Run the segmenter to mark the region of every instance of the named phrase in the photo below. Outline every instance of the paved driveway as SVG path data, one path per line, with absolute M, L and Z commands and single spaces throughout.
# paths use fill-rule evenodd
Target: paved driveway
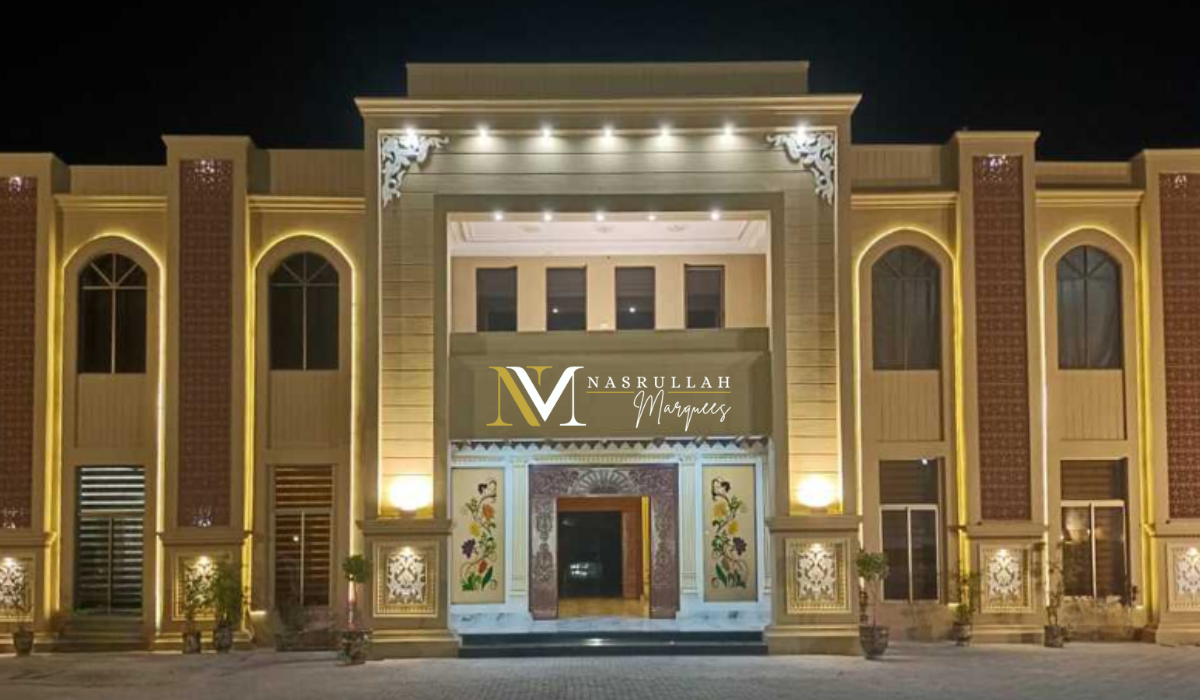
M 1168 648 L 1138 644 L 1078 644 L 1059 650 L 1014 646 L 997 646 L 957 649 L 948 645 L 897 644 L 880 663 L 840 657 L 706 657 L 479 660 L 403 660 L 374 662 L 363 667 L 338 667 L 329 654 L 279 654 L 263 651 L 221 657 L 137 654 L 60 655 L 20 659 L 0 656 L 0 696 L 3 700 L 132 699 L 255 700 L 261 698 L 315 699 L 378 698 L 481 700 L 542 698 L 585 699 L 651 698 L 655 700 L 743 700 L 797 698 L 840 699 L 869 697 L 972 700 L 988 698 L 1166 700 L 1200 698 L 1200 648 Z

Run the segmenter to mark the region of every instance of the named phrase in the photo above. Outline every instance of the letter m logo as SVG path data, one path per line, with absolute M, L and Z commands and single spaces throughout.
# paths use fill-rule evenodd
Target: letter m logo
M 570 421 L 559 425 L 564 426 L 585 426 L 575 419 L 575 393 L 574 374 L 583 366 L 573 366 L 566 369 L 548 398 L 545 402 L 524 367 L 489 367 L 497 371 L 497 419 L 487 426 L 508 426 L 513 425 L 502 420 L 502 406 L 503 390 L 507 389 L 529 425 L 535 427 L 541 426 L 532 408 L 514 380 L 514 373 L 528 394 L 542 420 L 547 421 L 569 382 L 572 389 L 572 413 Z M 547 366 L 534 367 L 529 368 L 537 370 L 539 386 L 543 369 L 551 368 Z

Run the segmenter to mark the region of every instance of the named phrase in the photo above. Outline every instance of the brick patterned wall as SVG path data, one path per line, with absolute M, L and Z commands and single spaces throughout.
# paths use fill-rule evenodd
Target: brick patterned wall
M 0 178 L 0 528 L 30 528 L 33 490 L 34 417 L 34 376 L 35 370 L 37 259 L 37 183 L 35 178 Z
M 1169 512 L 1171 518 L 1200 518 L 1200 174 L 1161 174 L 1160 178 L 1161 262 L 1164 332 Z
M 1030 465 L 1031 461 L 1026 272 L 1022 160 L 1020 156 L 978 156 L 973 158 L 974 209 L 976 346 L 977 368 L 979 464 L 982 517 L 986 520 L 1027 520 L 1031 518 Z
M 233 270 L 233 162 L 226 160 L 185 160 L 180 164 L 179 281 L 179 379 L 178 526 L 227 526 L 230 522 L 231 481 Z

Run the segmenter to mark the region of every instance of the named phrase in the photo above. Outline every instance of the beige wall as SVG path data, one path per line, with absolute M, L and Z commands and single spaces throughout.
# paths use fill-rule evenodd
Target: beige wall
M 682 329 L 686 324 L 685 267 L 691 265 L 723 266 L 725 273 L 725 328 L 767 327 L 766 285 L 766 257 L 762 255 L 736 255 L 722 256 L 699 255 L 695 256 L 622 256 L 533 258 L 453 257 L 451 265 L 451 332 L 467 333 L 476 331 L 476 269 L 518 267 L 518 331 L 544 331 L 546 327 L 546 269 L 556 267 L 584 267 L 587 271 L 587 330 L 616 330 L 615 290 L 615 269 L 619 267 L 655 267 L 656 327 L 660 329 Z

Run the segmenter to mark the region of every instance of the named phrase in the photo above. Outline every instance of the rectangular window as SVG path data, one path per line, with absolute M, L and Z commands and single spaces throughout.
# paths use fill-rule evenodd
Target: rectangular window
M 724 266 L 685 266 L 686 321 L 688 329 L 724 328 Z
M 547 331 L 573 330 L 586 330 L 587 326 L 586 268 L 547 268 L 546 273 L 547 304 L 546 315 Z
M 1061 475 L 1062 493 L 1062 575 L 1065 595 L 1103 599 L 1115 597 L 1128 600 L 1126 498 L 1126 469 L 1123 461 L 1063 462 Z
M 517 331 L 517 267 L 499 269 L 493 268 L 481 268 L 476 270 L 477 332 L 501 331 Z
M 273 505 L 274 525 L 275 604 L 282 610 L 288 607 L 323 607 L 329 605 L 332 580 L 333 470 L 328 467 L 281 467 L 275 469 L 274 501 Z
M 655 267 L 623 267 L 615 270 L 617 318 L 617 329 L 622 330 L 655 329 Z
M 883 549 L 888 558 L 889 572 L 884 582 L 884 599 L 892 601 L 939 601 L 940 537 L 940 463 L 933 460 L 915 461 L 885 461 L 880 464 L 881 520 Z

